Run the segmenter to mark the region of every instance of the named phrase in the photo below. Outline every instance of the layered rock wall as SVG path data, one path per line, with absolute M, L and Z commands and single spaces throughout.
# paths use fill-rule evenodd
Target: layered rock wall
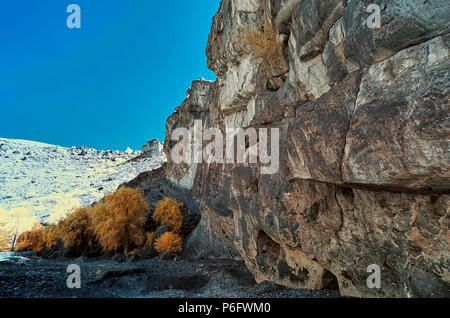
M 186 251 L 190 256 L 242 257 L 259 282 L 269 280 L 280 284 L 301 288 L 337 288 L 345 295 L 372 297 L 450 296 L 450 104 L 450 2 L 443 0 L 416 1 L 378 0 L 381 11 L 381 28 L 370 29 L 367 25 L 369 0 L 223 0 L 214 19 L 207 47 L 208 67 L 219 76 L 216 82 L 194 81 L 186 100 L 167 121 L 165 148 L 169 161 L 163 169 L 170 180 L 190 190 L 199 201 L 202 220 L 186 244 Z M 215 127 L 225 132 L 227 128 L 249 127 L 280 128 L 280 168 L 276 174 L 261 174 L 259 164 L 238 165 L 214 163 L 176 164 L 169 158 L 174 142 L 170 136 L 176 127 L 185 127 L 193 132 L 195 120 L 202 120 L 203 129 Z M 246 54 L 238 35 L 248 28 L 261 26 L 265 16 L 277 27 L 285 65 L 277 69 L 266 69 Z M 367 287 L 367 266 L 375 264 L 381 268 L 381 289 Z

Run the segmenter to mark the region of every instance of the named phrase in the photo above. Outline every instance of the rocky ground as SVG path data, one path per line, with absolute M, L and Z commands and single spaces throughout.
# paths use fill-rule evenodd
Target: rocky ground
M 129 297 L 138 298 L 142 297 L 153 298 L 201 298 L 205 297 L 232 298 L 303 298 L 341 297 L 333 291 L 317 291 L 293 289 L 266 282 L 257 285 L 253 277 L 241 261 L 223 260 L 203 260 L 191 261 L 180 258 L 173 260 L 150 259 L 133 262 L 118 262 L 110 260 L 88 260 L 84 258 L 72 259 L 46 260 L 26 255 L 28 257 L 0 257 L 0 298 L 75 298 L 80 297 L 84 298 Z M 78 264 L 81 269 L 82 285 L 81 289 L 69 289 L 65 283 L 69 275 L 66 271 L 68 264 Z

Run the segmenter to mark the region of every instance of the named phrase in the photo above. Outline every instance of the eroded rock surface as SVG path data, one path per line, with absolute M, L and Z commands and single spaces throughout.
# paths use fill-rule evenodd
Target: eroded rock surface
M 203 220 L 184 245 L 188 256 L 242 257 L 257 281 L 269 281 L 292 287 L 318 289 L 337 289 L 345 295 L 368 297 L 429 297 L 450 296 L 450 124 L 449 86 L 450 44 L 450 2 L 442 0 L 418 1 L 378 0 L 381 10 L 381 28 L 368 29 L 366 8 L 373 1 L 223 0 L 213 23 L 207 49 L 208 65 L 218 76 L 217 82 L 194 81 L 186 100 L 167 121 L 165 150 L 169 160 L 164 169 L 167 178 L 190 191 L 198 201 Z M 195 119 L 202 119 L 203 128 L 215 127 L 224 131 L 230 127 L 280 128 L 280 168 L 276 174 L 262 175 L 258 164 L 239 165 L 202 163 L 179 165 L 170 160 L 171 135 L 175 128 L 184 127 L 192 131 Z M 272 80 L 276 74 L 273 69 L 264 69 L 241 49 L 237 35 L 247 28 L 261 26 L 264 15 L 271 20 L 280 35 L 287 72 L 281 82 Z M 367 266 L 377 264 L 381 270 L 381 289 L 367 287 Z

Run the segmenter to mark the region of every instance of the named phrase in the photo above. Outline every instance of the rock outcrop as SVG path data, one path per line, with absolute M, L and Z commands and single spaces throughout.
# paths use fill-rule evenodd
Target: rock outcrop
M 153 139 L 149 141 L 144 145 L 142 147 L 142 156 L 145 157 L 150 158 L 158 154 L 163 151 L 163 144 L 157 139 Z
M 169 161 L 164 167 L 166 177 L 174 183 L 187 189 L 198 201 L 202 218 L 199 225 L 187 241 L 185 249 L 189 256 L 242 257 L 258 281 L 267 280 L 291 287 L 318 289 L 338 289 L 344 295 L 368 297 L 429 297 L 450 296 L 450 39 L 450 2 L 442 0 L 416 1 L 380 0 L 381 27 L 372 29 L 367 26 L 369 0 L 270 0 L 223 0 L 213 22 L 207 48 L 208 67 L 218 75 L 217 82 L 194 81 L 186 100 L 167 121 L 164 147 Z M 258 128 L 278 128 L 280 132 L 280 165 L 277 174 L 260 174 L 260 164 L 176 163 L 169 157 L 176 140 L 171 139 L 172 132 L 181 126 L 194 132 L 196 119 L 202 121 L 202 129 L 218 128 L 225 133 L 227 128 L 253 127 Z M 265 16 L 278 30 L 285 65 L 280 68 L 264 68 L 244 52 L 239 36 L 245 29 L 262 26 Z M 381 288 L 369 288 L 367 267 L 373 263 L 381 268 Z

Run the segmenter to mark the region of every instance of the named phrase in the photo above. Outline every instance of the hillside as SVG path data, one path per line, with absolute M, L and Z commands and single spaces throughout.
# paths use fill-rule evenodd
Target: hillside
M 75 148 L 67 148 L 31 141 L 0 138 L 0 205 L 3 209 L 10 210 L 16 208 L 27 208 L 44 222 L 55 209 L 63 213 L 76 207 L 89 205 L 103 198 L 105 194 L 115 191 L 119 185 L 132 179 L 143 172 L 159 168 L 166 159 L 162 151 L 162 145 L 158 146 L 159 153 L 136 151 L 129 150 L 125 152 L 113 151 L 103 151 L 85 147 Z

